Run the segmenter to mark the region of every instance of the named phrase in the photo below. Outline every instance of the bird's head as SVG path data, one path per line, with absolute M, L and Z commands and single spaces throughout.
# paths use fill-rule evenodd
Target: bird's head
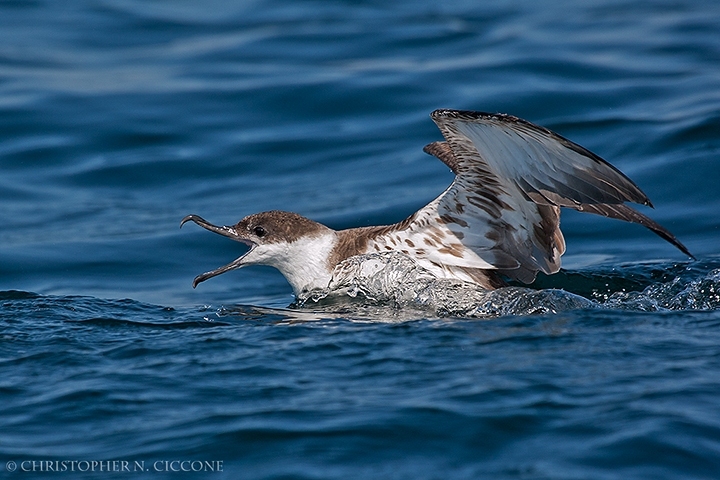
M 181 226 L 191 221 L 206 229 L 247 245 L 251 248 L 244 254 L 228 264 L 197 276 L 192 283 L 194 288 L 203 281 L 231 270 L 250 265 L 263 265 L 275 267 L 284 275 L 291 285 L 296 295 L 304 289 L 327 285 L 328 267 L 326 263 L 335 241 L 335 232 L 324 225 L 294 213 L 281 211 L 268 211 L 247 216 L 233 226 L 216 226 L 196 215 L 189 215 L 182 219 Z

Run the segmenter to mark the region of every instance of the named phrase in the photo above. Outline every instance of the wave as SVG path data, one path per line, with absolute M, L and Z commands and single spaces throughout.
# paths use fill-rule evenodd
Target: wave
M 514 285 L 492 291 L 465 282 L 436 278 L 403 253 L 389 252 L 352 257 L 339 265 L 328 288 L 311 292 L 285 309 L 238 304 L 215 307 L 167 307 L 143 303 L 130 299 L 105 299 L 75 295 L 57 296 L 14 290 L 0 291 L 0 317 L 37 322 L 52 328 L 58 327 L 58 323 L 113 328 L 145 327 L 167 329 L 229 326 L 236 320 L 277 323 L 314 321 L 335 318 L 363 322 L 394 322 L 421 319 L 454 317 L 487 319 L 508 316 L 542 315 L 581 310 L 656 312 L 720 310 L 720 259 L 678 263 L 643 263 L 565 271 L 549 276 L 540 276 L 531 287 Z

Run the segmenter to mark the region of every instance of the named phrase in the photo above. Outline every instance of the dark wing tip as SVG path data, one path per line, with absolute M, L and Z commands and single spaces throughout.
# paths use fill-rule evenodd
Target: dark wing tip
M 692 259 L 696 261 L 696 257 L 690 253 L 686 246 L 679 241 L 671 232 L 657 222 L 627 205 L 621 204 L 581 204 L 574 208 L 580 211 L 604 216 L 642 225 L 673 245 Z

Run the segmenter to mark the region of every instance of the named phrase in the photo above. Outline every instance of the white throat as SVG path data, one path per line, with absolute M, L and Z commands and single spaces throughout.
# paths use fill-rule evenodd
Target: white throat
M 329 266 L 329 258 L 338 238 L 333 230 L 329 230 L 320 235 L 300 238 L 296 241 L 287 243 L 283 242 L 256 247 L 257 254 L 253 260 L 253 263 L 271 266 L 279 270 L 291 285 L 297 298 L 302 292 L 318 289 L 323 289 L 327 287 L 332 277 L 332 272 Z

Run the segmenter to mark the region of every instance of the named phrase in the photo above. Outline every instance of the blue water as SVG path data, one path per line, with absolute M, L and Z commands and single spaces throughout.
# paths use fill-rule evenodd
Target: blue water
M 497 2 L 368 2 L 73 0 L 59 1 L 0 1 L 0 477 L 5 478 L 279 478 L 720 479 L 720 37 L 720 4 L 714 0 Z M 351 302 L 287 307 L 293 300 L 289 285 L 277 271 L 259 266 L 228 273 L 191 289 L 192 277 L 236 259 L 245 247 L 190 225 L 178 229 L 180 218 L 194 212 L 217 224 L 229 224 L 250 213 L 272 209 L 292 210 L 337 228 L 399 221 L 438 195 L 453 179 L 446 167 L 420 150 L 441 136 L 428 116 L 436 107 L 508 112 L 555 130 L 606 158 L 636 181 L 657 206 L 643 211 L 673 231 L 699 259 L 693 262 L 642 227 L 565 211 L 562 224 L 568 246 L 562 273 L 536 281 L 537 296 L 578 294 L 593 303 L 583 308 L 551 308 L 553 304 L 532 301 L 483 320 L 428 310 Z M 85 472 L 47 472 L 61 464 Z M 194 474 L 173 471 L 182 465 L 203 470 Z

